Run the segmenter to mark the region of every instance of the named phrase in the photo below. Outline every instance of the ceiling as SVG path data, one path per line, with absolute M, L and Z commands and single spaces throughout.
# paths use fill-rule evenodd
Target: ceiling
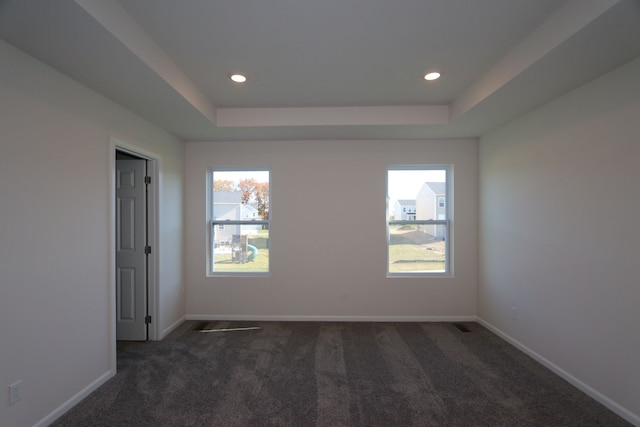
M 0 35 L 2 39 L 184 140 L 363 139 L 414 139 L 476 137 L 640 55 L 640 0 L 203 0 L 0 0 Z M 248 75 L 247 83 L 236 84 L 227 77 L 236 71 Z M 428 82 L 422 78 L 429 70 L 443 73 L 439 80 Z

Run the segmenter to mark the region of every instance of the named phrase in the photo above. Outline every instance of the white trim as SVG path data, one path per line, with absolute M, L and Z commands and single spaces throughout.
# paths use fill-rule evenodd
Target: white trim
M 491 331 L 503 339 L 541 364 L 546 367 L 578 389 L 606 407 L 610 410 L 634 425 L 640 426 L 640 415 L 635 414 L 580 380 L 557 365 L 518 341 L 480 317 L 477 317 L 477 322 Z
M 115 274 L 116 266 L 116 259 L 115 255 L 116 249 L 116 241 L 115 237 L 116 229 L 116 218 L 115 211 L 116 202 L 115 197 L 116 141 L 110 137 L 109 152 L 109 170 L 108 189 L 109 209 L 108 216 L 109 220 L 108 227 L 108 263 L 109 305 L 108 310 L 109 326 L 109 354 L 111 370 L 114 374 L 117 370 L 117 346 L 116 323 L 116 278 Z
M 216 166 L 211 166 L 207 168 L 206 183 L 206 225 L 207 229 L 206 234 L 207 238 L 206 259 L 206 277 L 270 277 L 272 269 L 271 256 L 268 260 L 268 271 L 264 272 L 226 271 L 214 271 L 214 255 L 213 251 L 215 238 L 214 235 L 216 225 L 266 225 L 269 232 L 268 243 L 269 252 L 271 253 L 272 245 L 271 233 L 272 229 L 271 224 L 273 200 L 273 194 L 271 185 L 272 175 L 271 167 L 255 166 L 242 166 L 238 167 Z M 217 172 L 267 172 L 268 176 L 269 192 L 269 215 L 267 220 L 253 221 L 255 220 L 216 220 L 213 218 L 214 208 L 214 174 Z
M 194 314 L 189 314 L 185 316 L 186 320 L 252 321 L 288 321 L 292 322 L 301 321 L 328 322 L 474 322 L 477 320 L 476 316 L 348 316 L 335 316 L 285 315 L 216 315 Z
M 449 105 L 421 105 L 417 106 L 357 106 L 335 107 L 259 108 L 216 108 L 216 127 L 231 127 L 242 126 L 246 127 L 281 126 L 310 126 L 343 125 L 428 125 L 447 124 L 449 120 Z
M 386 170 L 386 243 L 386 278 L 406 277 L 421 278 L 454 278 L 453 247 L 454 236 L 453 232 L 454 224 L 454 218 L 453 203 L 450 201 L 455 197 L 453 181 L 453 164 L 447 163 L 441 164 L 426 164 L 422 165 L 416 164 L 387 165 Z M 445 213 L 446 219 L 442 220 L 390 220 L 390 212 L 389 181 L 389 174 L 393 171 L 444 171 L 446 191 L 445 198 Z M 390 272 L 390 226 L 395 224 L 397 225 L 402 223 L 421 224 L 446 225 L 445 246 L 445 266 L 444 271 L 422 271 Z M 437 210 L 437 199 L 438 195 L 434 193 L 436 205 L 433 209 Z M 416 200 L 416 208 L 415 212 L 417 217 L 417 197 Z
M 51 412 L 35 424 L 34 427 L 47 427 L 84 399 L 114 376 L 116 373 L 114 369 L 111 369 L 103 374 L 69 399 Z
M 158 338 L 158 340 L 162 340 L 163 339 L 169 334 L 182 323 L 186 320 L 186 316 L 183 316 L 171 325 L 162 331 L 162 335 Z

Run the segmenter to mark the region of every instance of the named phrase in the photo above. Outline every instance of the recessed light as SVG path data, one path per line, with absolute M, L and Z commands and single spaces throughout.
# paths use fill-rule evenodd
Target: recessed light
M 241 74 L 231 74 L 230 77 L 231 80 L 238 83 L 242 83 L 247 81 L 247 77 Z
M 424 79 L 430 81 L 438 79 L 441 76 L 440 73 L 436 72 L 430 72 L 424 76 Z

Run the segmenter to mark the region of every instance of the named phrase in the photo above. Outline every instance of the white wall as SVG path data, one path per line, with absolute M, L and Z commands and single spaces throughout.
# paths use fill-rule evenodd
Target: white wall
M 482 138 L 479 153 L 480 187 L 480 243 L 479 316 L 502 333 L 528 348 L 589 390 L 595 396 L 640 425 L 640 188 L 640 58 L 572 92 Z M 512 306 L 517 310 L 516 320 L 512 318 Z
M 334 141 L 190 142 L 186 144 L 185 190 L 187 314 L 193 318 L 357 319 L 362 318 L 416 319 L 463 316 L 473 318 L 476 314 L 476 279 L 477 275 L 476 242 L 477 140 L 448 140 L 444 141 Z M 391 165 L 454 164 L 455 224 L 454 254 L 455 274 L 453 278 L 386 278 L 386 237 L 385 233 L 386 169 Z M 271 205 L 272 221 L 270 254 L 272 271 L 271 277 L 249 278 L 206 277 L 207 228 L 205 199 L 206 193 L 206 175 L 208 167 L 266 167 L 271 169 Z
M 107 378 L 113 371 L 112 313 L 109 242 L 110 158 L 110 138 L 114 136 L 130 145 L 160 155 L 162 168 L 160 301 L 165 328 L 183 316 L 182 273 L 182 180 L 184 144 L 127 111 L 0 41 L 0 259 L 0 425 L 20 427 L 49 421 L 68 400 Z M 24 400 L 8 407 L 8 385 L 19 379 L 23 380 Z

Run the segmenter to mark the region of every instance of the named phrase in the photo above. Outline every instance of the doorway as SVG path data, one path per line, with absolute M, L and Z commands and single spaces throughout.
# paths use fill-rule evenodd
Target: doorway
M 119 147 L 114 147 L 115 153 L 113 191 L 114 226 L 114 277 L 113 284 L 115 288 L 115 341 L 145 341 L 156 337 L 153 325 L 156 278 L 155 272 L 157 247 L 156 243 L 157 193 L 157 161 L 149 156 Z

